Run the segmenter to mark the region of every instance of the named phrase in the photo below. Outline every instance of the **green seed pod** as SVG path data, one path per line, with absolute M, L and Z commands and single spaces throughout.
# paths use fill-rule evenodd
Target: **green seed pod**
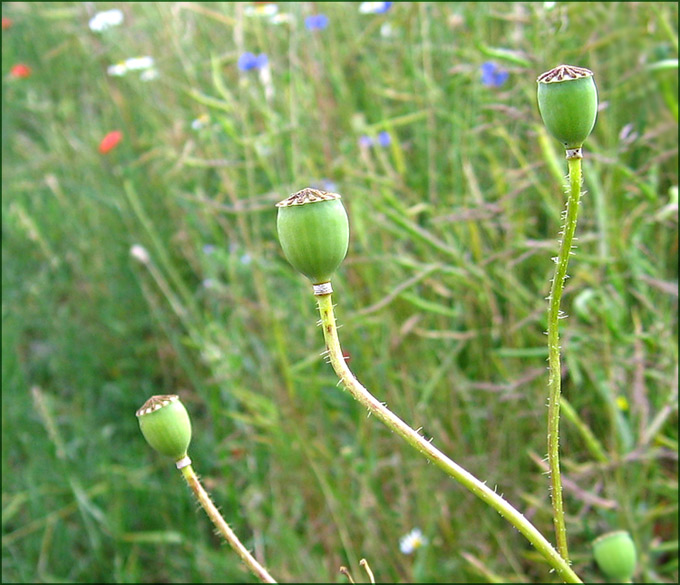
M 187 452 L 191 439 L 192 429 L 189 414 L 177 395 L 157 395 L 151 397 L 136 413 L 142 433 L 151 447 L 162 454 L 171 457 L 177 461 L 187 457 Z
M 568 149 L 580 148 L 593 129 L 596 120 L 598 104 L 598 96 L 592 72 L 588 69 L 566 65 L 561 65 L 544 73 L 538 77 L 538 107 L 544 123 L 549 132 Z
M 313 285 L 329 282 L 332 275 L 346 256 L 349 240 L 349 226 L 347 214 L 338 194 L 306 188 L 278 203 L 277 227 L 279 238 L 284 254 L 293 267 L 309 278 Z
M 629 533 L 623 530 L 605 533 L 599 537 L 592 543 L 594 556 L 598 566 L 605 575 L 616 582 L 629 582 L 634 573 L 636 565 L 636 550 L 635 545 Z

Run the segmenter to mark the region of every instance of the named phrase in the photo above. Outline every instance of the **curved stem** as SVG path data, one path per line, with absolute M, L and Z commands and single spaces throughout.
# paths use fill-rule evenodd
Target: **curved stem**
M 539 531 L 518 511 L 501 496 L 441 452 L 422 436 L 399 418 L 380 402 L 364 387 L 360 384 L 346 364 L 339 341 L 332 302 L 330 294 L 317 295 L 323 333 L 331 363 L 337 375 L 351 395 L 386 425 L 437 466 L 494 509 L 505 518 L 527 538 L 566 582 L 575 583 L 582 582 L 566 562 Z
M 582 175 L 581 170 L 581 158 L 568 158 L 569 176 L 569 190 L 565 221 L 562 232 L 559 254 L 555 260 L 556 265 L 549 298 L 548 318 L 549 376 L 549 398 L 547 440 L 549 471 L 551 480 L 551 495 L 553 511 L 553 519 L 556 535 L 557 548 L 564 559 L 568 561 L 568 550 L 559 459 L 559 422 L 560 412 L 561 378 L 559 335 L 560 304 L 577 220 L 581 190 Z
M 220 513 L 201 484 L 199 479 L 191 465 L 187 465 L 181 469 L 182 474 L 208 516 L 219 532 L 240 557 L 247 566 L 250 571 L 261 581 L 265 583 L 276 583 L 269 573 L 258 562 L 241 542 Z

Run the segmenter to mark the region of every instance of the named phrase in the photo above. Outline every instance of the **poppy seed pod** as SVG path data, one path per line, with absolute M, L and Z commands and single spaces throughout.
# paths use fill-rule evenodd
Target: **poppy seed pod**
M 190 419 L 187 411 L 177 395 L 157 395 L 151 397 L 136 413 L 142 433 L 151 447 L 162 454 L 171 457 L 177 462 L 187 457 L 187 452 L 191 439 L 192 431 Z
M 635 545 L 629 533 L 625 531 L 621 530 L 607 533 L 597 538 L 593 543 L 593 551 L 596 562 L 602 572 L 608 577 L 618 582 L 625 582 L 630 581 L 634 573 L 636 565 L 636 550 Z
M 596 120 L 598 104 L 598 97 L 592 71 L 584 68 L 566 65 L 561 65 L 544 73 L 538 77 L 538 107 L 544 123 L 549 132 L 568 149 L 580 148 L 593 129 Z
M 349 240 L 349 224 L 347 214 L 338 194 L 306 188 L 278 203 L 277 227 L 279 239 L 285 256 L 292 266 L 310 279 L 313 285 L 317 285 L 329 282 L 332 275 L 346 256 Z

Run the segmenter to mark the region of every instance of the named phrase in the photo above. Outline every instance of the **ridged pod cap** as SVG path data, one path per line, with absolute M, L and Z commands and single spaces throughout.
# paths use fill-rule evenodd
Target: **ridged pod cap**
M 566 65 L 561 65 L 544 73 L 538 77 L 538 107 L 544 123 L 549 132 L 568 149 L 580 148 L 591 132 L 595 124 L 598 105 L 598 97 L 592 71 L 584 68 Z
M 292 266 L 309 278 L 314 285 L 329 282 L 332 275 L 346 256 L 349 240 L 349 226 L 348 217 L 340 195 L 309 188 L 305 188 L 278 203 L 277 227 L 279 239 L 285 256 Z
M 608 577 L 618 582 L 629 582 L 635 571 L 637 558 L 635 545 L 630 535 L 627 531 L 621 530 L 607 533 L 597 538 L 592 545 L 595 559 L 601 571 Z
M 162 454 L 171 457 L 177 461 L 187 456 L 187 452 L 191 439 L 192 431 L 190 419 L 187 411 L 177 395 L 156 395 L 147 400 L 141 408 L 137 410 L 136 415 L 143 435 L 151 447 Z

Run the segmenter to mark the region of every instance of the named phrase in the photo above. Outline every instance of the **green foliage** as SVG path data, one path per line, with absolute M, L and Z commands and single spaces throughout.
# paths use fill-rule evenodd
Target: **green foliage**
M 176 470 L 146 447 L 134 411 L 152 394 L 179 394 L 195 427 L 190 455 L 207 488 L 238 535 L 279 581 L 347 581 L 337 570 L 345 564 L 359 581 L 364 557 L 380 581 L 546 581 L 547 569 L 517 532 L 375 422 L 343 392 L 322 356 L 323 342 L 309 285 L 284 259 L 276 236 L 276 202 L 307 186 L 341 193 L 350 219 L 350 251 L 333 280 L 343 346 L 360 381 L 408 423 L 432 437 L 439 448 L 500 491 L 553 540 L 545 467 L 546 308 L 563 202 L 564 155 L 542 127 L 536 103 L 536 76 L 563 62 L 595 72 L 601 108 L 584 151 L 585 195 L 562 306 L 563 393 L 578 418 L 562 419 L 562 458 L 568 533 L 575 571 L 586 581 L 602 581 L 589 544 L 602 532 L 628 530 L 639 552 L 635 581 L 677 582 L 677 265 L 677 3 L 395 3 L 386 14 L 361 15 L 355 3 L 281 3 L 293 22 L 274 25 L 265 17 L 248 15 L 249 3 L 16 3 L 2 5 L 12 24 L 2 35 L 2 364 L 3 582 L 251 582 L 235 555 L 217 540 Z M 107 74 L 109 65 L 144 54 L 154 56 L 158 77 L 144 82 L 138 70 L 119 77 Z M 98 34 L 87 27 L 96 11 L 123 9 L 125 22 Z M 399 538 L 418 526 L 429 542 L 409 557 L 399 552 Z M 239 71 L 238 58 L 246 51 L 269 56 L 269 71 Z M 480 82 L 480 65 L 491 60 L 510 76 L 498 87 Z M 106 155 L 97 150 L 103 136 L 114 129 L 123 132 L 123 141 Z M 303 20 L 318 9 L 330 17 L 326 30 L 308 31 Z M 31 66 L 31 77 L 15 80 L 9 72 L 17 62 Z M 593 443 L 602 448 L 606 462 L 593 458 Z

